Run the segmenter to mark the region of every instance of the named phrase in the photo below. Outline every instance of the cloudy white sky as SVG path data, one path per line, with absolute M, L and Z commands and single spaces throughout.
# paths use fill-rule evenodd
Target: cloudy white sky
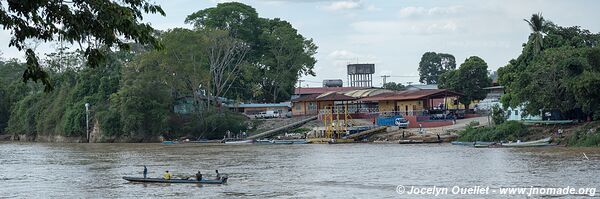
M 376 75 L 409 76 L 413 77 L 390 77 L 388 81 L 403 82 L 416 82 L 418 78 L 417 68 L 422 54 L 429 51 L 449 53 L 455 56 L 459 65 L 468 57 L 475 55 L 483 58 L 493 70 L 504 65 L 520 53 L 522 43 L 526 41 L 530 31 L 523 19 L 541 11 L 545 18 L 563 26 L 580 26 L 593 32 L 600 32 L 600 1 L 586 0 L 458 0 L 452 1 L 422 0 L 241 0 L 241 1 L 255 8 L 261 17 L 274 18 L 281 18 L 290 22 L 305 37 L 312 38 L 319 47 L 316 57 L 318 62 L 315 67 L 316 77 L 301 77 L 306 81 L 303 86 L 320 86 L 323 79 L 342 79 L 346 81 L 346 63 L 376 63 Z M 146 18 L 155 28 L 164 30 L 177 27 L 191 27 L 183 23 L 185 17 L 198 10 L 214 6 L 223 0 L 158 0 L 157 3 L 161 5 L 168 16 L 151 16 Z M 5 57 L 24 57 L 22 53 L 13 48 L 8 48 L 9 32 L 0 32 L 0 49 Z M 382 85 L 382 79 L 378 77 L 373 79 L 375 87 Z

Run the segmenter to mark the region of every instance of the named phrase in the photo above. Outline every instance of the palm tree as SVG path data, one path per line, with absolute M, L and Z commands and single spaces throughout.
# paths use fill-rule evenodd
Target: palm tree
M 524 19 L 524 21 L 528 23 L 530 27 L 533 32 L 532 39 L 534 54 L 539 54 L 543 49 L 543 37 L 544 27 L 546 26 L 546 22 L 543 17 L 541 13 L 537 13 L 539 14 L 533 14 L 530 19 L 531 20 Z

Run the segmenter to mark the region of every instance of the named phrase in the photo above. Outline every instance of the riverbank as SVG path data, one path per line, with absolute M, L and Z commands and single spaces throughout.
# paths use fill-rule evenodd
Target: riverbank
M 458 140 L 463 141 L 489 141 L 493 142 L 506 141 L 514 141 L 518 140 L 525 141 L 537 140 L 543 138 L 552 137 L 552 141 L 562 146 L 587 147 L 600 147 L 600 121 L 587 122 L 575 124 L 538 125 L 527 125 L 514 121 L 508 121 L 499 125 L 480 127 L 470 127 L 458 132 Z

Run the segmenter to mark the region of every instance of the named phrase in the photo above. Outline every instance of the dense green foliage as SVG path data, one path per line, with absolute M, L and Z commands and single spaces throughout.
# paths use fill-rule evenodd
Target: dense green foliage
M 315 61 L 316 46 L 311 41 L 304 38 L 287 22 L 279 19 L 259 19 L 253 8 L 239 3 L 226 3 L 206 10 L 217 10 L 219 15 L 208 13 L 210 17 L 241 16 L 240 7 L 255 14 L 256 23 L 245 20 L 243 26 L 237 27 L 230 21 L 199 22 L 194 30 L 178 28 L 156 34 L 164 46 L 159 50 L 151 49 L 142 42 L 126 45 L 133 47 L 131 51 L 120 51 L 109 53 L 95 67 L 91 67 L 85 51 L 68 52 L 67 48 L 60 48 L 39 62 L 40 66 L 52 76 L 51 83 L 56 88 L 51 92 L 43 92 L 44 84 L 24 83 L 21 78 L 22 71 L 29 66 L 14 60 L 0 63 L 0 131 L 18 135 L 41 136 L 86 137 L 86 120 L 85 103 L 91 104 L 90 125 L 99 130 L 92 141 L 124 141 L 135 142 L 155 140 L 159 136 L 170 138 L 190 136 L 214 139 L 221 138 L 228 130 L 235 134 L 247 130 L 249 124 L 243 115 L 229 111 L 223 104 L 224 96 L 235 100 L 280 101 L 289 99 L 299 75 L 311 74 Z M 190 103 L 194 107 L 190 113 L 175 112 L 175 105 Z M 232 5 L 239 6 L 234 9 L 222 9 Z M 243 27 L 253 29 L 243 32 Z M 249 49 L 247 56 L 243 49 Z
M 241 3 L 232 2 L 230 3 L 220 3 L 216 7 L 204 9 L 190 15 L 186 18 L 186 22 L 194 25 L 196 30 L 219 29 L 228 31 L 234 37 L 242 40 L 250 46 L 250 50 L 248 58 L 248 64 L 241 68 L 241 78 L 232 84 L 230 98 L 264 102 L 281 102 L 289 99 L 300 75 L 315 75 L 313 69 L 316 62 L 315 57 L 317 47 L 311 39 L 306 39 L 288 22 L 277 18 L 271 19 L 259 17 L 254 8 Z
M 12 32 L 12 37 L 9 46 L 14 46 L 21 51 L 25 51 L 27 62 L 27 66 L 22 76 L 23 80 L 41 81 L 45 86 L 46 91 L 51 90 L 53 85 L 47 72 L 43 68 L 32 48 L 26 44 L 26 40 L 33 39 L 46 42 L 57 40 L 87 46 L 82 56 L 85 56 L 90 66 L 97 66 L 106 59 L 106 52 L 112 47 L 117 47 L 122 50 L 127 50 L 131 47 L 128 42 L 134 41 L 141 44 L 148 44 L 159 47 L 159 42 L 152 36 L 154 29 L 148 24 L 140 22 L 145 13 L 157 13 L 165 15 L 161 7 L 143 0 L 112 1 L 108 0 L 82 1 L 53 1 L 0 1 L 0 23 L 4 29 Z
M 487 93 L 483 88 L 491 86 L 491 80 L 487 73 L 488 65 L 484 60 L 476 56 L 473 56 L 466 59 L 464 63 L 456 70 L 450 70 L 441 75 L 439 82 L 439 87 L 451 90 L 462 94 L 464 95 L 458 98 L 459 102 L 465 105 L 465 110 L 473 100 L 480 100 L 485 98 Z
M 490 127 L 479 127 L 477 128 L 469 126 L 468 125 L 467 129 L 459 133 L 459 137 L 458 140 L 463 141 L 471 141 L 469 142 L 478 141 L 513 141 L 521 139 L 528 134 L 528 129 L 524 124 L 514 121 L 508 121 L 501 124 Z
M 405 90 L 405 86 L 402 83 L 388 82 L 383 85 L 384 90 L 385 89 L 394 90 L 398 91 Z
M 504 111 L 500 105 L 496 104 L 492 106 L 491 115 L 493 123 L 497 125 L 500 124 L 504 123 L 506 120 L 506 115 Z
M 567 146 L 584 147 L 600 147 L 600 128 L 598 128 L 598 122 L 593 122 L 582 126 L 575 130 L 575 132 L 571 134 L 566 138 L 566 142 Z
M 419 82 L 429 84 L 437 84 L 439 79 L 441 75 L 447 71 L 456 69 L 456 64 L 455 57 L 450 54 L 430 52 L 423 53 L 423 55 L 419 64 Z
M 518 58 L 511 60 L 509 64 L 499 69 L 499 83 L 504 86 L 506 94 L 500 99 L 505 107 L 516 107 L 524 104 L 526 114 L 537 113 L 541 110 L 557 110 L 565 113 L 574 112 L 581 112 L 595 119 L 600 118 L 600 46 L 600 34 L 595 34 L 576 26 L 572 27 L 562 27 L 545 20 L 540 15 L 534 15 L 528 22 L 533 31 Z

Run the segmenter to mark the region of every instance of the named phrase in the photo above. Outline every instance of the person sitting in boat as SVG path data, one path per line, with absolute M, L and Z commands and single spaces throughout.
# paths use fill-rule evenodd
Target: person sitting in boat
M 215 170 L 216 174 L 216 180 L 220 180 L 221 178 L 220 174 L 218 170 Z
M 202 179 L 202 175 L 200 171 L 199 170 L 196 174 L 196 177 L 197 181 L 201 181 Z
M 163 175 L 163 179 L 168 180 L 170 180 L 172 177 L 171 173 L 169 173 L 168 169 Z

